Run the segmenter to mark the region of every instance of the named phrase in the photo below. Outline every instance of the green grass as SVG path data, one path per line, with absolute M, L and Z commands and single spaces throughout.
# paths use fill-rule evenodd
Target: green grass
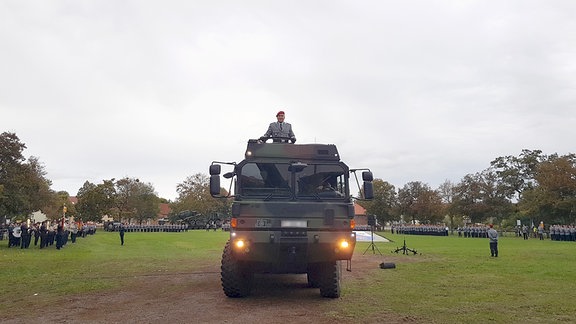
M 397 268 L 392 270 L 376 270 L 356 285 L 348 285 L 347 295 L 358 302 L 353 313 L 347 316 L 359 317 L 363 314 L 375 314 L 382 310 L 437 322 L 470 322 L 475 323 L 489 321 L 502 323 L 521 322 L 576 322 L 576 304 L 573 299 L 576 280 L 576 243 L 544 241 L 533 239 L 525 241 L 519 238 L 505 237 L 499 240 L 499 258 L 491 258 L 487 239 L 471 238 L 415 236 L 386 235 L 397 243 L 379 245 L 385 259 L 395 256 Z M 415 249 L 423 255 L 392 255 L 390 251 L 401 245 L 405 236 L 408 247 Z M 367 286 L 373 288 L 366 293 Z M 367 244 L 360 244 L 360 249 Z
M 125 233 L 125 245 L 121 247 L 118 233 L 99 231 L 94 235 L 90 235 L 85 238 L 79 238 L 75 244 L 69 242 L 62 250 L 56 250 L 55 245 L 41 250 L 32 244 L 30 248 L 25 250 L 7 247 L 7 240 L 0 241 L 0 283 L 9 290 L 14 289 L 28 292 L 24 294 L 0 294 L 0 314 L 8 309 L 25 308 L 32 305 L 29 296 L 38 293 L 39 297 L 34 299 L 34 308 L 39 304 L 46 305 L 64 296 L 81 292 L 95 292 L 115 289 L 122 282 L 129 281 L 139 275 L 203 271 L 219 262 L 224 244 L 228 237 L 228 233 L 199 231 L 176 233 Z
M 405 236 L 408 247 L 416 249 L 421 255 L 394 254 L 389 251 L 401 246 L 403 237 L 386 233 L 386 237 L 393 239 L 395 243 L 376 243 L 383 256 L 367 254 L 367 258 L 374 259 L 374 269 L 369 269 L 364 277 L 344 276 L 342 299 L 322 304 L 320 311 L 337 319 L 376 321 L 382 313 L 404 321 L 450 323 L 460 322 L 473 323 L 486 322 L 509 323 L 518 321 L 532 323 L 555 322 L 576 322 L 576 305 L 574 301 L 576 282 L 576 242 L 529 241 L 511 237 L 502 237 L 499 244 L 500 258 L 491 258 L 487 239 L 449 237 Z M 0 312 L 24 310 L 28 307 L 38 307 L 51 304 L 75 293 L 114 291 L 119 284 L 135 280 L 136 276 L 202 271 L 217 271 L 222 249 L 229 234 L 222 232 L 193 231 L 185 233 L 126 233 L 126 246 L 120 246 L 118 234 L 99 231 L 96 235 L 81 239 L 59 251 L 53 246 L 43 250 L 33 247 L 27 250 L 8 249 L 6 240 L 0 242 L 0 279 L 4 293 L 0 294 Z M 379 262 L 396 262 L 396 269 L 383 270 L 378 268 Z M 364 252 L 369 243 L 358 243 L 356 254 Z M 13 289 L 30 293 L 24 294 L 6 294 Z M 32 303 L 30 295 L 39 293 Z

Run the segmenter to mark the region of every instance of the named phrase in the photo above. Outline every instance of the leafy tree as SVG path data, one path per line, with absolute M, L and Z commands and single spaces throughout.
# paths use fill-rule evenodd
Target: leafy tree
M 440 195 L 429 187 L 428 185 L 421 182 L 416 181 L 407 183 L 404 187 L 399 190 L 398 195 L 398 204 L 401 215 L 409 217 L 413 223 L 417 220 L 423 222 L 436 223 L 442 219 L 442 203 Z
M 149 218 L 153 219 L 156 218 L 159 208 L 158 203 L 159 203 L 157 195 L 154 193 L 154 189 L 152 185 L 148 183 L 147 184 L 141 183 L 139 179 L 126 177 L 114 182 L 114 179 L 110 180 L 114 183 L 115 188 L 114 203 L 113 211 L 117 219 L 121 221 L 125 219 L 129 220 L 135 218 L 139 223 Z
M 453 201 L 453 210 L 460 214 L 468 216 L 473 223 L 482 222 L 488 215 L 488 208 L 483 199 L 482 184 L 481 175 L 478 173 L 474 174 L 469 174 L 464 177 L 459 184 L 456 185 L 453 189 L 454 194 Z
M 209 178 L 206 174 L 198 173 L 188 177 L 183 181 L 185 182 L 177 184 L 177 192 L 179 195 L 172 207 L 175 213 L 186 210 L 194 211 L 207 217 L 210 217 L 217 214 L 230 215 L 230 201 L 226 199 L 215 199 L 211 197 L 209 189 Z M 225 193 L 224 188 L 221 192 Z
M 44 167 L 36 157 L 30 157 L 27 162 L 22 152 L 26 147 L 14 133 L 3 132 L 0 136 L 0 187 L 2 188 L 0 199 L 0 214 L 4 217 L 18 217 L 23 219 L 33 212 L 48 206 L 54 193 L 50 190 L 51 181 L 46 178 L 46 173 Z
M 365 208 L 368 214 L 375 215 L 378 220 L 382 224 L 389 221 L 398 220 L 400 216 L 395 211 L 395 209 L 397 202 L 395 187 L 389 183 L 380 179 L 376 179 L 373 181 L 374 193 L 374 198 L 370 201 L 359 201 L 358 203 Z
M 132 206 L 135 210 L 135 214 L 134 217 L 138 223 L 142 224 L 145 221 L 154 219 L 158 216 L 160 199 L 157 196 L 152 185 L 149 183 L 136 182 L 132 198 L 130 201 Z
M 523 213 L 527 215 L 532 219 L 536 218 L 547 223 L 567 224 L 576 222 L 576 155 L 571 154 L 563 156 L 551 155 L 547 160 L 540 163 L 537 168 L 535 178 L 537 185 L 533 189 L 527 190 L 519 205 Z
M 78 217 L 84 221 L 100 221 L 104 215 L 110 214 L 113 207 L 115 207 L 115 197 L 116 193 L 113 179 L 111 180 L 104 180 L 103 183 L 97 185 L 86 181 L 79 190 L 77 195 L 78 201 L 76 208 L 78 212 Z
M 490 168 L 475 174 L 466 175 L 459 184 L 454 187 L 454 199 L 452 209 L 456 212 L 469 217 L 472 222 L 476 223 L 483 222 L 489 219 L 502 219 L 508 216 L 515 208 L 508 198 L 509 194 L 508 187 L 500 185 L 497 174 Z
M 499 157 L 490 162 L 491 167 L 495 172 L 499 179 L 500 185 L 506 189 L 505 192 L 506 197 L 510 199 L 515 198 L 519 200 L 525 190 L 533 188 L 535 181 L 535 174 L 538 164 L 546 158 L 543 154 L 541 150 L 530 150 L 524 149 L 518 157 L 512 156 Z
M 445 216 L 443 217 L 447 218 L 450 228 L 456 228 L 456 218 L 458 217 L 458 213 L 454 210 L 453 206 L 454 194 L 454 189 L 455 185 L 449 180 L 445 180 L 438 188 L 436 191 L 441 199 L 442 205 L 442 212 Z

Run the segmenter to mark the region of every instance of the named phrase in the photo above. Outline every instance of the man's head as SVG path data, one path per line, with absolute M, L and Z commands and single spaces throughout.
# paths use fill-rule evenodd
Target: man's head
M 283 122 L 285 117 L 285 115 L 284 111 L 279 111 L 276 116 L 278 121 L 279 122 Z
M 489 227 L 492 228 L 493 228 L 493 224 L 489 224 Z

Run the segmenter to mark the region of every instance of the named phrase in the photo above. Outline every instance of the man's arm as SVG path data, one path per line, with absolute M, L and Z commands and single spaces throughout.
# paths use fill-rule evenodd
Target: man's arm
M 268 128 L 264 135 L 261 137 L 263 137 L 267 138 L 271 136 L 273 132 L 273 123 L 271 123 Z
M 292 127 L 290 124 L 289 133 L 289 137 L 291 142 L 293 143 L 297 142 L 296 141 L 295 135 L 292 129 Z

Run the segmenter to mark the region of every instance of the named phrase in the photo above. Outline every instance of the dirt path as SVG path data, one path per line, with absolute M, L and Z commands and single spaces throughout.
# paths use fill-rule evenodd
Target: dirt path
M 336 310 L 347 306 L 346 295 L 338 299 L 329 299 L 320 297 L 318 289 L 307 288 L 306 275 L 257 275 L 254 280 L 255 284 L 251 297 L 237 299 L 227 298 L 222 291 L 220 281 L 219 264 L 214 264 L 200 272 L 138 277 L 117 291 L 94 294 L 84 294 L 66 298 L 62 303 L 63 307 L 40 310 L 33 309 L 17 318 L 4 317 L 1 321 L 9 323 L 19 323 L 41 318 L 43 323 L 210 323 L 337 323 L 358 322 L 338 317 Z M 354 278 L 369 275 L 369 271 L 374 271 L 383 260 L 381 256 L 365 255 L 355 253 L 352 272 L 342 271 L 344 284 L 354 282 Z M 373 323 L 377 322 L 398 323 L 415 322 L 408 318 L 400 318 L 395 314 L 379 314 L 377 318 L 363 318 L 361 323 Z M 386 262 L 395 262 L 395 257 L 386 256 Z

